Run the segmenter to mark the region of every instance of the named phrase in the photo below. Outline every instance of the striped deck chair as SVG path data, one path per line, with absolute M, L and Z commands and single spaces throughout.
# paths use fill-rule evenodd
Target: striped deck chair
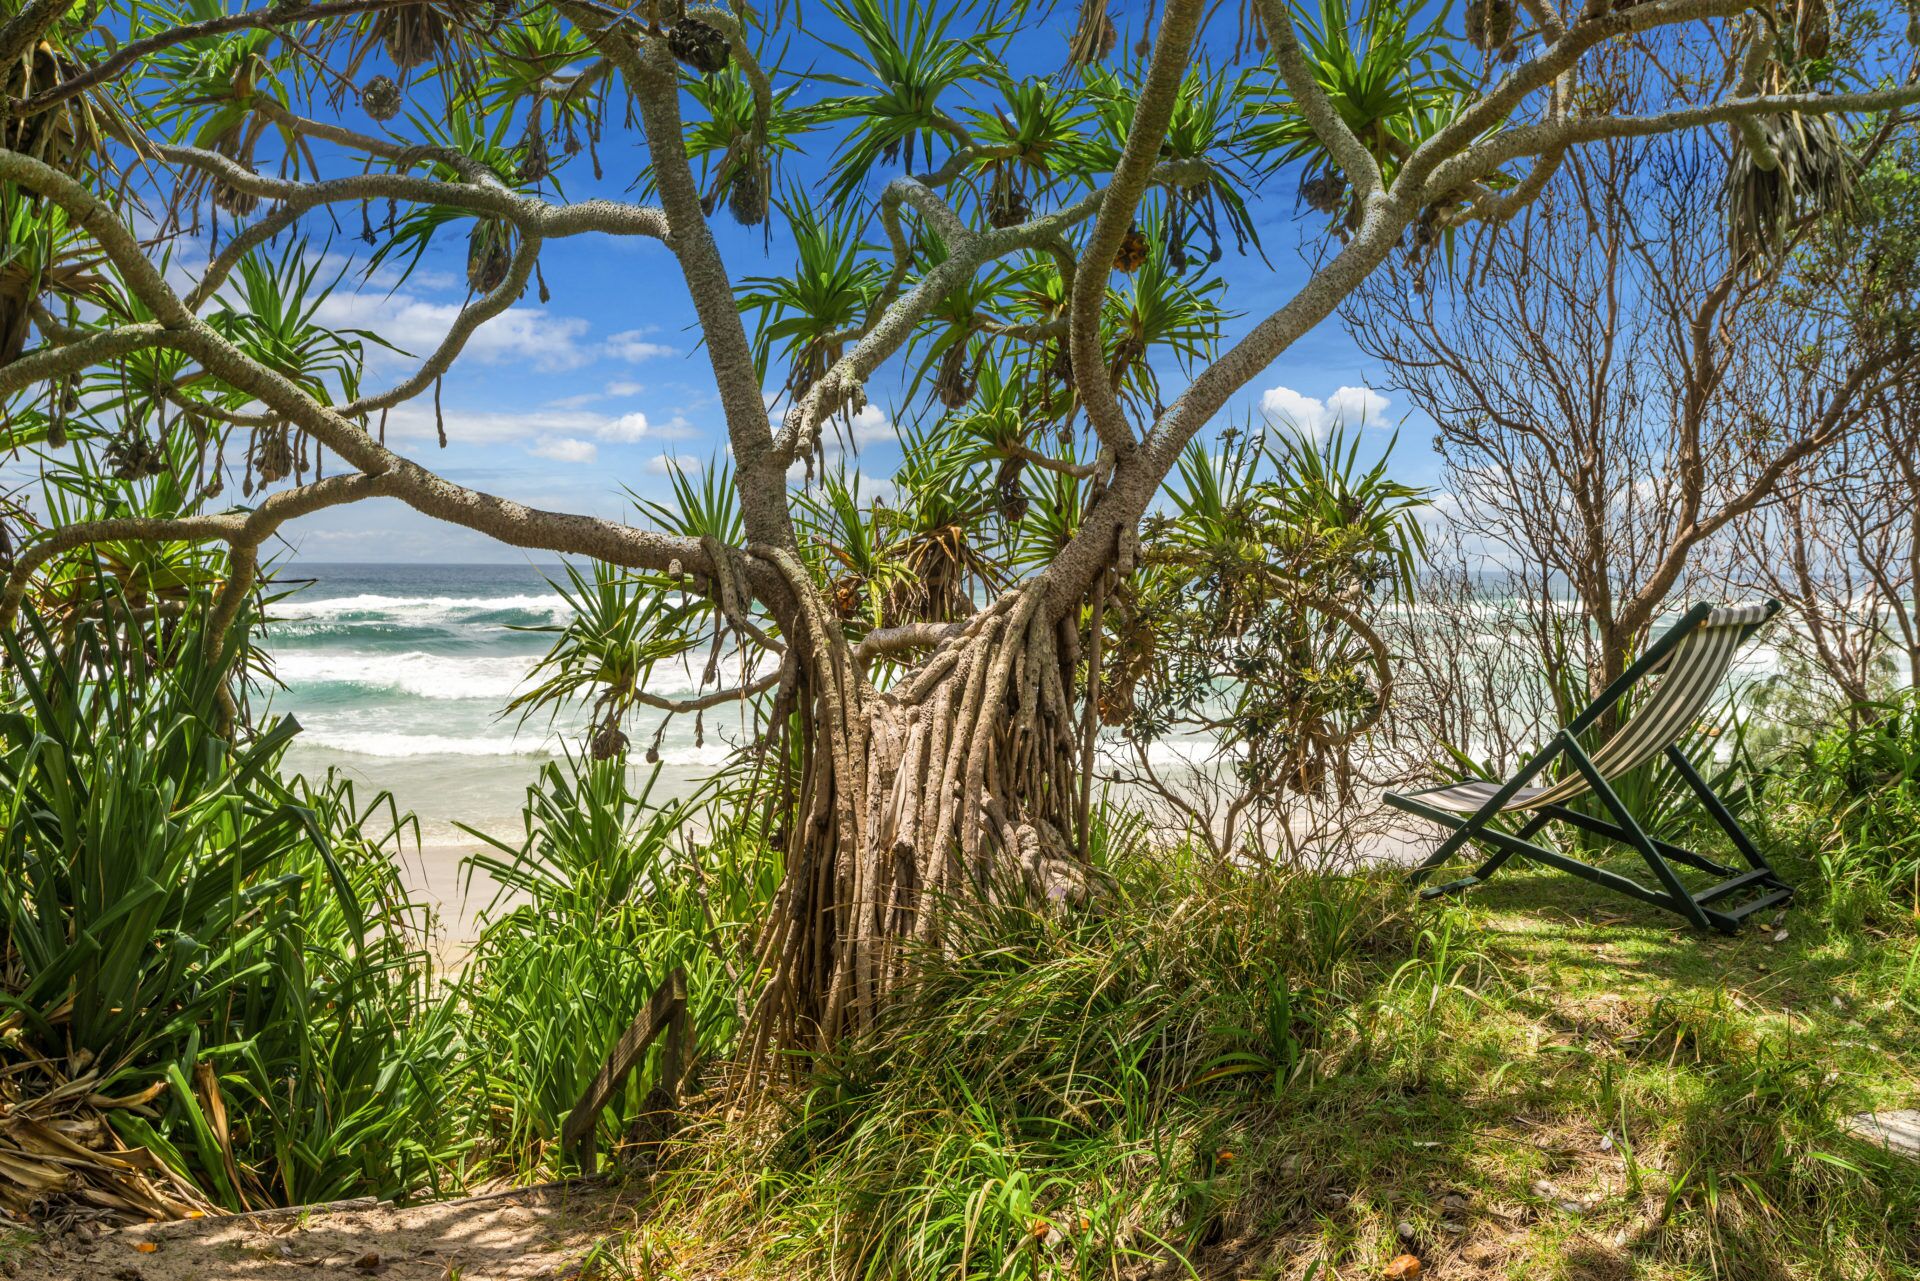
M 1490 848 L 1492 853 L 1472 874 L 1420 891 L 1426 899 L 1480 885 L 1515 855 L 1536 860 L 1645 902 L 1674 911 L 1698 927 L 1734 932 L 1745 917 L 1789 899 L 1793 889 L 1777 875 L 1678 745 L 1722 683 L 1738 650 L 1778 612 L 1778 602 L 1729 609 L 1697 604 L 1506 782 L 1472 780 L 1383 798 L 1395 807 L 1454 829 L 1411 877 L 1416 885 L 1471 840 Z M 1621 800 L 1608 781 L 1664 754 L 1749 866 L 1743 872 L 1648 834 Z M 1624 843 L 1644 857 L 1658 882 L 1657 888 L 1532 843 L 1528 840 L 1553 820 Z M 1642 681 L 1659 680 L 1632 718 L 1589 756 L 1578 738 Z M 1721 879 L 1696 895 L 1685 886 L 1673 868 L 1675 863 L 1705 871 Z M 1574 766 L 1561 779 L 1541 786 L 1528 786 L 1562 755 Z M 1567 803 L 1591 793 L 1614 821 L 1569 808 Z M 1489 826 L 1496 816 L 1521 811 L 1529 815 L 1513 834 Z M 1729 901 L 1750 895 L 1736 907 Z

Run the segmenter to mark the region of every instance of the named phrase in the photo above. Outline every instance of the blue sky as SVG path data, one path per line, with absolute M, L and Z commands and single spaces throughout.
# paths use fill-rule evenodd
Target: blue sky
M 438 449 L 430 395 L 389 416 L 388 440 L 452 480 L 532 504 L 623 518 L 632 508 L 626 493 L 663 494 L 669 457 L 700 466 L 725 448 L 718 409 L 684 287 L 668 251 L 654 240 L 594 237 L 549 242 L 541 260 L 552 301 L 542 305 L 534 292 L 480 331 L 444 385 L 442 402 L 450 445 Z M 1311 428 L 1337 415 L 1367 419 L 1372 440 L 1383 446 L 1392 427 L 1403 427 L 1394 472 L 1409 483 L 1431 483 L 1437 471 L 1426 421 L 1408 416 L 1403 400 L 1380 392 L 1384 372 L 1358 350 L 1334 319 L 1297 344 L 1245 391 L 1221 422 L 1266 410 Z M 371 328 L 414 355 L 371 351 L 366 386 L 376 390 L 403 376 L 442 336 L 466 296 L 464 223 L 444 232 L 408 279 L 345 277 L 319 314 L 330 325 Z M 521 561 L 528 553 L 416 515 L 394 501 L 382 500 L 321 513 L 283 531 L 295 558 L 310 561 Z M 1287 298 L 1307 276 L 1301 243 L 1325 224 L 1294 209 L 1290 175 L 1271 180 L 1255 212 L 1268 261 L 1228 250 L 1217 268 L 1228 280 L 1229 341 Z M 641 138 L 610 125 L 598 148 L 606 178 L 595 183 L 583 152 L 562 171 L 567 198 L 633 198 L 629 186 L 645 164 Z M 791 264 L 791 250 L 779 232 L 739 228 L 722 212 L 713 223 L 733 278 L 778 273 Z M 882 417 L 899 409 L 899 359 L 870 390 L 875 403 L 860 435 L 860 470 L 873 477 L 890 476 L 899 458 Z M 832 135 L 820 134 L 809 152 L 787 163 L 783 181 L 817 183 L 832 149 Z M 326 247 L 338 255 L 362 249 L 347 226 Z M 343 117 L 358 129 L 370 126 L 351 106 Z M 1168 390 L 1180 386 L 1178 373 L 1168 370 Z

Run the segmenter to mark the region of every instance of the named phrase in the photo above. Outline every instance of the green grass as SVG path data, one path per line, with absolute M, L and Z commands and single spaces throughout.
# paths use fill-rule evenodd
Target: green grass
M 922 995 L 876 1038 L 844 1052 L 754 1120 L 713 1116 L 691 1130 L 677 1165 L 653 1188 L 631 1250 L 675 1263 L 653 1275 L 942 1277 L 1378 1275 L 1390 1257 L 1409 1249 L 1440 1276 L 1899 1277 L 1920 1274 L 1920 1169 L 1845 1135 L 1837 1122 L 1854 1111 L 1914 1103 L 1920 1063 L 1920 942 L 1913 933 L 1831 928 L 1818 893 L 1785 917 L 1786 940 L 1758 927 L 1733 940 L 1695 934 L 1668 917 L 1555 874 L 1511 873 L 1457 907 L 1412 906 L 1392 878 L 1238 877 L 1161 857 L 1119 864 L 1115 897 L 1098 916 L 1068 923 L 1004 912 L 970 927 L 966 951 L 935 963 Z

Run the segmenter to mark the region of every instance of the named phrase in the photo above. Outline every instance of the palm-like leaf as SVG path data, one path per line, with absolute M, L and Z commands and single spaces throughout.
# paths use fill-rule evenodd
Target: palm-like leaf
M 828 48 L 860 68 L 864 77 L 830 74 L 821 79 L 857 91 L 832 98 L 820 104 L 821 119 L 852 124 L 831 167 L 829 198 L 841 204 L 857 193 L 878 166 L 905 161 L 910 165 L 917 152 L 931 168 L 937 140 L 953 133 L 939 102 L 942 96 L 958 87 L 989 82 L 998 64 L 997 35 L 991 28 L 962 37 L 948 36 L 955 19 L 965 13 L 966 5 L 925 5 L 906 0 L 830 0 L 827 7 L 852 37 L 849 43 L 826 42 Z
M 1413 12 L 1400 4 L 1369 4 L 1356 24 L 1346 0 L 1321 0 L 1317 16 L 1301 8 L 1296 21 L 1315 77 L 1341 118 L 1382 169 L 1389 182 L 1406 156 L 1454 114 L 1465 87 L 1443 28 L 1444 10 L 1425 25 L 1416 27 Z M 1309 160 L 1331 170 L 1334 163 L 1290 96 L 1276 78 L 1265 90 L 1248 89 L 1249 108 L 1260 120 L 1248 132 L 1249 146 L 1274 166 Z
M 797 259 L 793 270 L 785 275 L 748 278 L 737 293 L 740 309 L 756 317 L 754 349 L 764 379 L 776 353 L 788 367 L 786 387 L 796 395 L 812 384 L 839 357 L 845 340 L 838 337 L 862 321 L 885 280 L 885 269 L 866 251 L 860 214 L 852 209 L 823 214 L 802 196 L 794 193 L 781 203 L 795 237 Z

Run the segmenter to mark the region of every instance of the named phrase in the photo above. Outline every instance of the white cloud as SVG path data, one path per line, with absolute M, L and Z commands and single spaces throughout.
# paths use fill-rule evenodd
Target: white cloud
M 699 433 L 678 415 L 665 424 L 653 424 L 643 411 L 612 415 L 569 404 L 552 404 L 538 408 L 518 411 L 445 408 L 444 419 L 448 441 L 459 444 L 535 443 L 567 438 L 580 442 L 633 443 L 643 439 L 667 441 L 697 437 Z M 390 441 L 433 440 L 438 434 L 432 405 L 412 401 L 390 410 L 385 431 Z
M 538 442 L 530 447 L 530 452 L 537 456 L 564 463 L 591 463 L 597 460 L 598 448 L 594 443 L 570 437 L 558 437 Z
M 547 407 L 555 409 L 577 409 L 602 400 L 628 398 L 638 394 L 644 390 L 644 384 L 629 380 L 615 380 L 607 383 L 601 390 L 579 392 L 547 401 Z
M 1356 425 L 1381 426 L 1391 403 L 1387 397 L 1371 388 L 1344 386 L 1335 391 L 1327 400 L 1327 411 L 1337 420 Z
M 368 364 L 393 369 L 411 369 L 438 346 L 462 310 L 458 304 L 430 302 L 412 295 L 338 292 L 323 298 L 314 315 L 318 323 L 334 329 L 356 328 L 369 330 L 408 354 L 402 355 L 368 343 Z M 526 364 L 541 372 L 560 372 L 579 367 L 595 359 L 595 353 L 582 343 L 590 327 L 587 320 L 528 307 L 513 307 L 481 325 L 469 338 L 460 359 L 485 364 L 505 363 Z
M 683 414 L 676 412 L 670 420 L 663 424 L 650 424 L 650 433 L 656 440 L 688 440 L 700 438 L 701 433 Z
M 613 359 L 635 362 L 676 354 L 675 349 L 668 345 L 646 340 L 646 334 L 650 331 L 642 329 L 634 329 L 615 333 L 606 340 L 605 353 Z
M 888 416 L 876 406 L 868 404 L 853 416 L 850 426 L 851 438 L 857 446 L 895 440 L 894 425 Z
M 651 433 L 646 413 L 635 411 L 613 418 L 601 427 L 598 433 L 602 439 L 624 443 L 637 441 Z
M 1276 386 L 1263 392 L 1260 404 L 1261 412 L 1270 424 L 1297 429 L 1315 440 L 1324 439 L 1338 424 L 1353 428 L 1386 426 L 1390 402 L 1386 396 L 1370 388 L 1342 386 L 1324 400 L 1308 396 L 1286 386 Z

